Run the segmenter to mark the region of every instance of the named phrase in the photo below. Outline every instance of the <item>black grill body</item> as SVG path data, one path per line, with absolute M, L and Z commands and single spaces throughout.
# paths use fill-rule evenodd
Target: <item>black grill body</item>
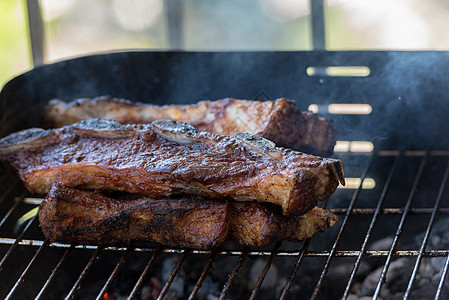
M 172 249 L 151 245 L 132 245 L 122 248 L 53 244 L 47 243 L 39 229 L 37 219 L 32 219 L 17 227 L 17 220 L 29 210 L 39 205 L 40 200 L 28 195 L 6 166 L 1 166 L 0 214 L 0 297 L 50 297 L 101 298 L 118 291 L 127 296 L 136 296 L 144 290 L 156 291 L 161 296 L 171 297 L 170 287 L 183 278 L 184 297 L 208 298 L 203 283 L 211 281 L 220 286 L 214 295 L 223 299 L 228 295 L 241 298 L 299 298 L 326 299 L 353 296 L 357 287 L 368 276 L 365 269 L 380 270 L 372 291 L 362 291 L 372 298 L 388 297 L 393 291 L 390 266 L 404 258 L 409 259 L 410 269 L 403 268 L 404 285 L 394 290 L 396 294 L 413 299 L 422 293 L 420 266 L 441 260 L 431 285 L 426 288 L 434 297 L 447 297 L 445 281 L 449 263 L 449 245 L 440 229 L 449 219 L 449 194 L 447 190 L 449 169 L 449 136 L 446 125 L 449 114 L 449 52 L 362 51 L 334 52 L 323 51 L 291 52 L 148 52 L 130 51 L 87 56 L 38 67 L 15 78 L 5 85 L 0 95 L 0 136 L 26 128 L 40 126 L 40 113 L 49 100 L 55 98 L 69 101 L 77 98 L 107 95 L 156 104 L 184 104 L 229 97 L 262 100 L 284 97 L 296 100 L 298 107 L 305 111 L 314 103 L 320 115 L 334 119 L 338 132 L 338 140 L 349 142 L 371 142 L 374 149 L 366 152 L 350 151 L 336 152 L 335 156 L 342 159 L 346 177 L 376 183 L 369 188 L 359 183 L 348 189 L 340 189 L 323 205 L 339 215 L 339 222 L 330 230 L 301 243 L 279 243 L 265 249 L 242 249 L 232 243 L 214 251 L 193 251 L 189 249 Z M 329 114 L 329 104 L 341 104 L 369 104 L 373 110 L 367 114 Z M 355 66 L 369 69 L 368 76 L 335 76 L 325 68 L 333 66 Z M 148 278 L 157 278 L 164 267 L 164 259 L 176 258 L 172 268 L 159 287 Z M 268 289 L 271 269 L 276 269 L 281 280 L 276 283 L 277 288 Z M 248 282 L 256 262 L 263 262 L 253 283 Z M 380 246 L 375 243 L 391 236 L 386 245 Z M 309 67 L 315 67 L 315 74 L 308 73 Z

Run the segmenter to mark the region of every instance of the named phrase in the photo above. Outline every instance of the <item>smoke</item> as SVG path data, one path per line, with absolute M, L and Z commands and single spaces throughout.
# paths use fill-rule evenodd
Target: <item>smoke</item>
M 389 52 L 387 63 L 379 71 L 378 76 L 383 76 L 385 84 L 383 90 L 386 98 L 380 109 L 385 113 L 385 118 L 394 129 L 390 131 L 392 136 L 401 140 L 403 145 L 409 145 L 413 148 L 420 149 L 431 149 L 437 147 L 441 149 L 448 149 L 449 135 L 444 128 L 449 112 L 447 98 L 449 89 L 446 82 L 447 76 L 445 70 L 448 66 L 449 58 L 448 54 L 443 52 Z
M 37 68 L 4 88 L 3 95 L 9 94 L 8 100 L 21 106 L 33 107 L 33 111 L 40 111 L 47 102 L 54 98 L 69 100 L 81 97 L 93 97 L 101 95 L 108 95 L 157 104 L 186 104 L 208 99 L 213 100 L 229 97 L 244 99 L 285 97 L 297 101 L 299 109 L 306 110 L 312 103 L 325 105 L 333 103 L 368 103 L 374 108 L 369 115 L 323 115 L 334 119 L 337 128 L 339 140 L 356 141 L 372 141 L 377 149 L 436 149 L 441 150 L 449 148 L 449 135 L 445 129 L 446 120 L 449 115 L 447 73 L 449 66 L 449 53 L 445 52 L 128 52 L 83 57 Z M 305 69 L 312 65 L 366 65 L 372 70 L 368 77 L 336 77 L 308 76 Z M 39 120 L 36 114 L 26 120 Z

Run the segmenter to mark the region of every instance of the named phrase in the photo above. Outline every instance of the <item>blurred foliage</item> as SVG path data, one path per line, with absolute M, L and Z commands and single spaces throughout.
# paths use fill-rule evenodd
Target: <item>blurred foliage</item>
M 129 24 L 135 24 L 136 20 L 143 21 L 143 18 L 151 16 L 143 13 L 152 7 L 140 7 L 149 0 L 141 0 L 130 3 L 123 0 L 112 1 L 108 0 L 98 0 L 94 1 L 84 0 L 73 0 L 67 5 L 62 5 L 56 0 L 40 1 L 44 19 L 44 27 L 46 51 L 46 63 L 51 63 L 57 61 L 89 54 L 127 49 L 134 49 L 167 48 L 164 18 L 162 16 L 156 17 L 156 22 L 152 26 L 139 29 L 126 28 L 123 23 L 127 20 Z M 63 7 L 57 13 L 52 7 Z
M 29 52 L 27 25 L 25 15 L 26 9 L 24 6 L 24 1 L 16 0 L 0 0 L 0 13 L 1 11 L 0 21 L 0 88 L 9 80 L 16 75 L 23 72 L 31 67 L 31 60 Z
M 324 12 L 326 17 L 325 20 L 326 46 L 327 50 L 335 50 L 362 49 L 364 48 L 363 41 L 363 37 L 357 34 L 349 27 L 344 23 L 345 17 L 340 7 L 336 6 L 324 6 Z
M 94 53 L 131 49 L 169 49 L 167 21 L 163 0 L 136 0 L 132 1 L 120 0 L 39 0 L 44 18 L 45 48 L 45 59 L 46 63 Z M 182 31 L 185 49 L 190 50 L 312 50 L 311 22 L 309 0 L 230 0 L 226 1 L 208 0 L 192 0 L 183 2 Z M 447 50 L 449 46 L 449 35 L 442 34 L 449 24 L 449 4 L 441 0 L 435 0 L 423 2 L 419 0 L 398 0 L 391 2 L 387 0 L 327 0 L 324 7 L 326 42 L 327 50 L 364 50 L 368 49 Z M 0 88 L 14 76 L 32 68 L 31 55 L 27 25 L 25 0 L 0 0 Z M 280 11 L 287 14 L 282 18 L 278 17 Z M 288 17 L 290 10 L 294 13 L 294 17 Z
M 312 50 L 311 24 L 310 16 L 308 15 L 289 22 L 281 32 L 279 35 L 279 38 L 277 48 L 284 50 Z
M 266 12 L 262 9 L 261 0 L 248 0 L 244 1 L 236 0 L 221 1 L 193 0 L 184 3 L 185 19 L 184 33 L 185 47 L 190 50 L 201 49 L 216 50 L 311 50 L 310 18 L 308 15 L 281 22 L 270 19 Z

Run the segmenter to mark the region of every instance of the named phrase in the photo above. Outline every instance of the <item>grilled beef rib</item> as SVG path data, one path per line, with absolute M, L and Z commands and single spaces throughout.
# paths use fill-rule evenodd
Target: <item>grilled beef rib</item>
M 268 202 L 281 206 L 285 215 L 292 216 L 304 213 L 313 208 L 317 202 L 328 198 L 334 191 L 339 183 L 345 184 L 340 160 L 322 158 L 287 149 L 275 147 L 272 142 L 255 135 L 245 134 L 236 134 L 232 136 L 221 136 L 204 132 L 198 133 L 195 128 L 184 123 L 168 121 L 157 121 L 150 124 L 130 125 L 122 125 L 113 121 L 91 119 L 58 129 L 47 130 L 39 129 L 30 129 L 10 135 L 0 140 L 0 159 L 8 162 L 16 171 L 30 192 L 41 194 L 47 193 L 51 185 L 56 182 L 64 186 L 95 190 L 115 190 L 158 197 L 176 194 L 192 194 L 215 199 L 230 198 L 237 201 L 251 201 Z
M 286 217 L 275 206 L 265 205 L 253 202 L 226 202 L 207 199 L 196 196 L 185 196 L 173 198 L 158 198 L 142 197 L 131 199 L 110 198 L 97 192 L 83 191 L 54 185 L 43 202 L 39 212 L 40 225 L 46 237 L 52 241 L 88 244 L 113 244 L 124 245 L 132 241 L 153 241 L 167 246 L 186 247 L 201 249 L 217 248 L 224 240 L 229 239 L 244 246 L 262 247 L 279 240 L 288 240 L 294 242 L 309 238 L 317 231 L 323 231 L 335 224 L 337 217 L 329 212 L 317 207 L 302 216 Z
M 204 101 L 191 105 L 170 105 L 160 106 L 133 102 L 126 100 L 103 96 L 92 99 L 87 98 L 79 99 L 66 103 L 60 100 L 52 100 L 46 108 L 44 114 L 44 120 L 49 128 L 60 127 L 91 118 L 97 118 L 114 120 L 122 124 L 150 123 L 157 120 L 168 120 L 186 122 L 194 126 L 200 131 L 223 135 L 232 135 L 238 132 L 244 132 L 261 136 L 274 142 L 281 147 L 289 148 L 317 155 L 331 155 L 336 142 L 336 131 L 332 120 L 320 117 L 312 112 L 300 112 L 294 101 L 282 98 L 271 101 L 240 100 L 229 98 L 213 101 Z

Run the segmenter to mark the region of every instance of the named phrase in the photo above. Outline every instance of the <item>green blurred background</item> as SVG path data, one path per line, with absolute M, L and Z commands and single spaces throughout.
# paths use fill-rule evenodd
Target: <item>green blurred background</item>
M 25 11 L 22 6 L 22 1 L 14 0 L 10 1 L 6 0 L 0 0 L 0 9 L 1 13 L 0 24 L 0 88 L 8 80 L 12 78 L 16 74 L 30 68 L 32 63 L 29 53 L 29 48 L 27 24 L 25 16 Z
M 39 0 L 44 21 L 45 43 L 45 63 L 93 53 L 125 49 L 169 49 L 166 10 L 166 0 L 95 0 Z M 309 0 L 230 0 L 226 1 L 210 0 L 187 0 L 182 2 L 183 17 L 182 22 L 183 48 L 189 50 L 242 50 L 246 49 L 277 50 L 312 50 Z M 449 50 L 449 35 L 444 34 L 449 25 L 449 1 L 441 0 L 420 1 L 416 0 L 363 0 L 325 0 L 326 49 L 333 50 L 390 49 L 399 50 Z M 32 68 L 26 9 L 26 0 L 0 0 L 0 88 L 13 77 Z

